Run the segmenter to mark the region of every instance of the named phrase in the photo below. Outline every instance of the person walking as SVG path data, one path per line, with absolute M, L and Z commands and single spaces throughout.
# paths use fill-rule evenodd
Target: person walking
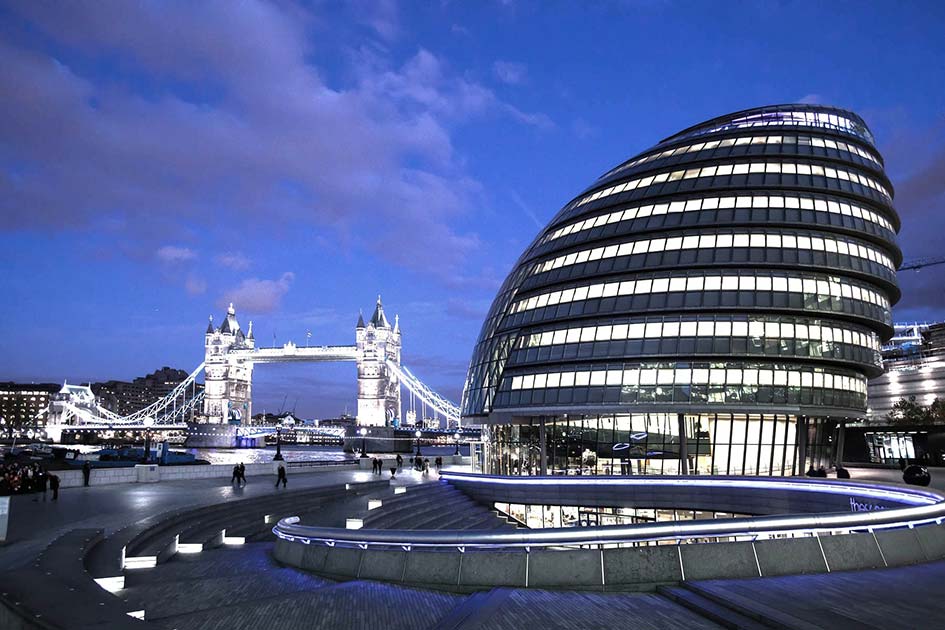
M 60 484 L 60 480 L 58 476 L 54 474 L 49 474 L 49 480 L 50 488 L 52 492 L 52 501 L 58 501 L 58 496 Z
M 439 473 L 442 467 L 443 463 L 442 456 L 437 456 L 435 459 L 435 465 L 437 473 Z
M 38 491 L 42 493 L 42 500 L 45 502 L 47 499 L 47 492 L 48 488 L 49 476 L 47 472 L 41 468 L 39 468 L 37 473 L 36 478 L 37 487 Z
M 401 469 L 403 464 L 403 460 L 402 456 L 398 453 L 396 456 L 396 465 L 398 470 L 400 470 Z
M 428 475 L 430 462 L 428 458 L 424 458 L 422 464 L 422 474 L 424 475 Z
M 275 486 L 277 489 L 281 481 L 283 488 L 286 488 L 287 480 L 286 470 L 283 464 L 280 464 L 278 468 L 277 479 Z
M 231 486 L 234 483 L 239 483 L 240 479 L 240 469 L 238 464 L 233 467 L 231 482 Z
M 82 470 L 84 482 L 84 486 L 86 487 L 90 486 L 90 482 L 91 472 L 92 468 L 88 460 L 86 460 L 82 467 Z
M 244 463 L 240 462 L 239 465 L 239 478 L 243 486 L 245 486 L 247 482 L 246 477 L 245 467 Z

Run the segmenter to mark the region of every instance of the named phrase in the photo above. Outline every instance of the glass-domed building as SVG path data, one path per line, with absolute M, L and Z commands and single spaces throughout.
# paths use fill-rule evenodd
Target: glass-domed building
M 793 474 L 831 463 L 842 422 L 866 415 L 866 379 L 882 373 L 880 344 L 892 335 L 891 306 L 900 298 L 895 275 L 902 256 L 895 240 L 900 221 L 892 205 L 893 189 L 866 123 L 851 111 L 816 105 L 781 105 L 736 112 L 683 130 L 610 170 L 564 206 L 522 255 L 501 288 L 484 323 L 469 368 L 462 403 L 464 422 L 483 424 L 482 470 L 502 474 Z

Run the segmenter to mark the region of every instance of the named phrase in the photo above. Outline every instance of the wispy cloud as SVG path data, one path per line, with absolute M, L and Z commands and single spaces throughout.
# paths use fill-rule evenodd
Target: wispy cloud
M 197 253 L 193 250 L 189 248 L 170 245 L 166 245 L 159 248 L 155 254 L 156 258 L 161 262 L 167 264 L 175 264 L 192 261 L 197 258 Z
M 241 252 L 228 252 L 216 256 L 215 260 L 218 265 L 222 267 L 238 271 L 242 271 L 248 269 L 252 261 Z
M 504 83 L 512 85 L 516 85 L 521 83 L 526 79 L 527 71 L 526 64 L 515 62 L 498 60 L 493 65 L 493 71 L 497 78 Z
M 217 303 L 218 308 L 225 308 L 229 303 L 233 303 L 240 310 L 255 314 L 272 312 L 278 309 L 282 298 L 288 291 L 295 277 L 292 272 L 285 272 L 278 278 L 273 280 L 254 278 L 246 279 L 238 286 L 225 292 Z
M 510 196 L 515 204 L 540 230 L 545 226 L 538 218 L 531 208 L 521 197 L 515 190 L 510 191 Z

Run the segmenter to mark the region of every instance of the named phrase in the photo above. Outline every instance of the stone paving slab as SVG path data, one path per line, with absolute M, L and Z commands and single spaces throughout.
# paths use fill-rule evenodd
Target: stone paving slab
M 783 611 L 819 627 L 842 628 L 889 628 L 934 629 L 945 627 L 945 561 L 907 567 L 814 575 L 776 577 L 746 580 L 715 580 L 697 583 L 702 587 L 711 589 L 713 593 L 722 598 L 731 593 L 750 599 L 759 605 Z
M 222 577 L 207 577 L 179 581 L 154 583 L 123 589 L 115 594 L 128 604 L 130 610 L 145 609 L 147 620 L 196 612 L 202 610 L 244 603 L 248 601 L 320 589 L 333 583 L 289 568 L 273 570 Z
M 516 589 L 500 603 L 487 619 L 478 619 L 473 627 L 485 630 L 515 630 L 530 629 L 553 630 L 597 630 L 603 628 L 631 628 L 635 630 L 666 630 L 678 628 L 697 629 L 716 629 L 720 626 L 661 596 L 649 594 L 613 594 L 582 592 L 565 592 Z
M 253 601 L 242 605 L 228 606 L 191 614 L 172 617 L 156 622 L 160 627 L 179 630 L 255 630 L 263 628 L 277 628 L 281 630 L 343 630 L 350 629 L 417 630 L 432 628 L 458 603 L 462 601 L 462 597 L 436 592 L 417 590 L 366 581 L 354 581 L 314 591 Z

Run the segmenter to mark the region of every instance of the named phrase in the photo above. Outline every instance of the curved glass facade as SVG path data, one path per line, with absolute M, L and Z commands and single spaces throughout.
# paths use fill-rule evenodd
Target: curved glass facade
M 467 375 L 463 398 L 464 420 L 486 425 L 486 468 L 492 471 L 530 471 L 579 473 L 586 466 L 555 456 L 559 435 L 569 435 L 591 421 L 633 425 L 628 434 L 651 434 L 633 423 L 668 422 L 657 434 L 677 439 L 673 472 L 789 474 L 808 463 L 796 456 L 828 451 L 831 422 L 866 414 L 866 379 L 883 372 L 878 346 L 892 334 L 891 307 L 899 298 L 895 272 L 902 258 L 894 237 L 901 223 L 892 205 L 893 191 L 867 125 L 853 112 L 816 105 L 786 105 L 739 112 L 690 127 L 612 169 L 563 207 L 523 254 L 501 288 L 484 323 Z M 658 457 L 645 448 L 593 469 L 599 474 L 653 470 L 652 459 L 666 472 L 666 450 Z M 703 453 L 750 446 L 767 466 L 705 464 Z M 748 441 L 754 423 L 785 428 L 779 444 L 791 454 L 773 457 L 774 442 Z M 615 443 L 597 438 L 584 456 L 600 461 Z M 728 437 L 717 440 L 712 425 L 728 417 Z

